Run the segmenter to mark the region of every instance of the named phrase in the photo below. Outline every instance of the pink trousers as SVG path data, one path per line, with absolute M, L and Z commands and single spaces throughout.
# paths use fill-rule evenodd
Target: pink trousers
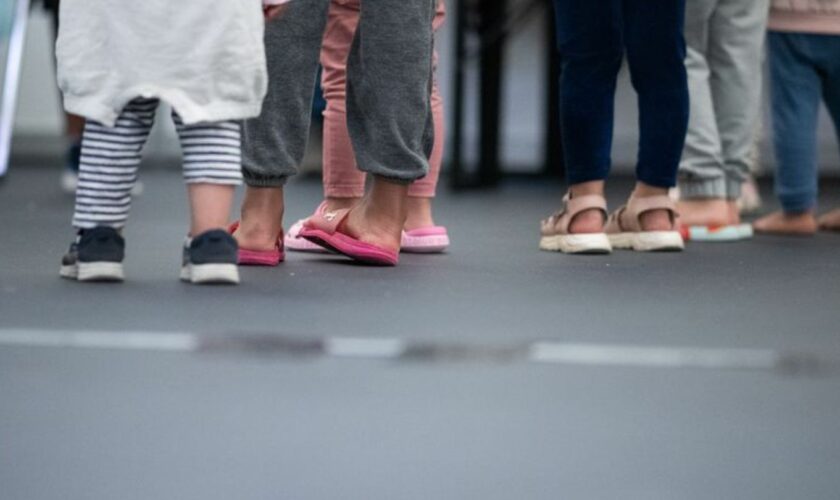
M 320 59 L 323 67 L 322 86 L 327 105 L 324 113 L 323 162 L 323 181 L 325 197 L 344 198 L 363 196 L 365 188 L 365 174 L 356 168 L 354 153 L 347 128 L 345 99 L 346 95 L 346 62 L 359 20 L 360 0 L 332 0 L 322 46 Z M 443 102 L 435 79 L 433 83 L 431 102 L 434 125 L 435 143 L 431 154 L 429 175 L 411 184 L 409 195 L 415 197 L 434 197 L 442 163 L 444 139 L 444 117 Z M 444 2 L 440 0 L 434 21 L 435 30 L 442 25 L 445 15 Z M 435 53 L 435 66 L 437 57 Z

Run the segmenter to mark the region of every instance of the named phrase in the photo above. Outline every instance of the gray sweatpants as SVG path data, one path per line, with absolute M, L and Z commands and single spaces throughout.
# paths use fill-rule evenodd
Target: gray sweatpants
M 699 198 L 718 198 L 737 199 L 749 170 L 752 146 L 760 110 L 762 75 L 762 57 L 770 0 L 689 0 L 686 7 L 685 35 L 687 44 L 687 65 L 691 101 L 689 127 L 679 173 L 680 194 L 684 199 Z
M 434 140 L 430 101 L 432 76 L 434 0 L 362 0 L 360 20 L 347 63 L 347 118 L 349 131 L 359 168 L 370 174 L 405 183 L 424 177 L 428 171 L 428 159 Z M 243 123 L 243 174 L 247 185 L 261 187 L 283 185 L 288 178 L 296 173 L 306 148 L 320 51 L 330 0 L 294 0 L 284 15 L 266 26 L 265 38 L 269 78 L 269 87 L 261 115 Z

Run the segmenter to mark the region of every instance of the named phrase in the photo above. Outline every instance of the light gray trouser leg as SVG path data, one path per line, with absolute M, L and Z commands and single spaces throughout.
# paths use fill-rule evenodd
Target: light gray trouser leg
M 248 186 L 267 187 L 284 185 L 289 176 L 295 175 L 305 153 L 309 132 L 313 98 L 319 64 L 319 56 L 330 0 L 293 0 L 283 16 L 268 23 L 265 30 L 265 45 L 269 76 L 268 91 L 259 117 L 245 121 L 243 125 L 243 176 Z
M 428 158 L 432 149 L 434 137 L 430 100 L 431 96 L 433 52 L 433 33 L 432 22 L 435 11 L 435 0 L 362 0 L 359 24 L 348 59 L 347 76 L 347 104 L 348 128 L 360 170 L 392 180 L 407 183 L 423 177 L 429 172 Z
M 762 74 L 761 65 L 769 5 L 768 0 L 692 0 L 687 3 L 686 21 L 687 64 L 691 101 L 689 129 L 680 169 L 680 190 L 682 198 L 720 198 L 735 199 L 740 196 L 741 185 L 748 175 L 750 155 L 760 108 Z

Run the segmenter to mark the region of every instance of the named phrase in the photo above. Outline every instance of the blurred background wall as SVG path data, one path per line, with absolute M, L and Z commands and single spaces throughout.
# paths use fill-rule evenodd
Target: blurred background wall
M 505 62 L 503 121 L 502 160 L 505 171 L 521 173 L 538 172 L 541 167 L 543 147 L 543 123 L 545 68 L 544 21 L 537 16 L 509 41 Z M 49 19 L 37 8 L 32 14 L 27 40 L 18 111 L 16 119 L 14 148 L 16 157 L 29 156 L 62 158 L 60 103 L 55 90 Z M 625 68 L 622 73 L 617 102 L 617 116 L 614 151 L 616 170 L 628 171 L 634 160 L 637 135 L 635 99 Z M 451 96 L 453 35 L 454 23 L 450 22 L 439 32 L 438 45 L 440 56 L 439 80 L 445 97 Z M 823 111 L 820 135 L 821 162 L 825 173 L 840 174 L 840 156 L 833 127 Z M 179 152 L 169 120 L 163 120 L 162 126 L 157 127 L 147 151 L 149 158 L 175 160 Z M 467 152 L 475 150 L 477 130 L 474 106 L 468 105 L 468 119 L 465 124 L 465 143 Z M 765 162 L 771 171 L 772 155 L 765 135 L 762 144 Z M 467 95 L 475 92 L 475 85 L 473 81 L 467 85 Z M 455 0 L 449 0 L 450 13 L 454 10 Z

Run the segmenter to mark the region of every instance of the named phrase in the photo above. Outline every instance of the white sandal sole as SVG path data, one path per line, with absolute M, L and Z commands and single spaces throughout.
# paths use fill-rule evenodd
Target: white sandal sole
M 547 236 L 543 236 L 540 241 L 540 249 L 546 251 L 552 251 L 570 254 L 608 254 L 612 252 L 612 246 L 609 239 L 605 233 L 593 233 L 591 234 L 574 234 Z
M 630 249 L 643 252 L 676 251 L 681 251 L 685 249 L 684 241 L 681 235 L 678 231 L 646 231 L 644 232 L 629 232 L 614 234 L 610 234 L 608 238 L 613 247 L 619 249 Z

